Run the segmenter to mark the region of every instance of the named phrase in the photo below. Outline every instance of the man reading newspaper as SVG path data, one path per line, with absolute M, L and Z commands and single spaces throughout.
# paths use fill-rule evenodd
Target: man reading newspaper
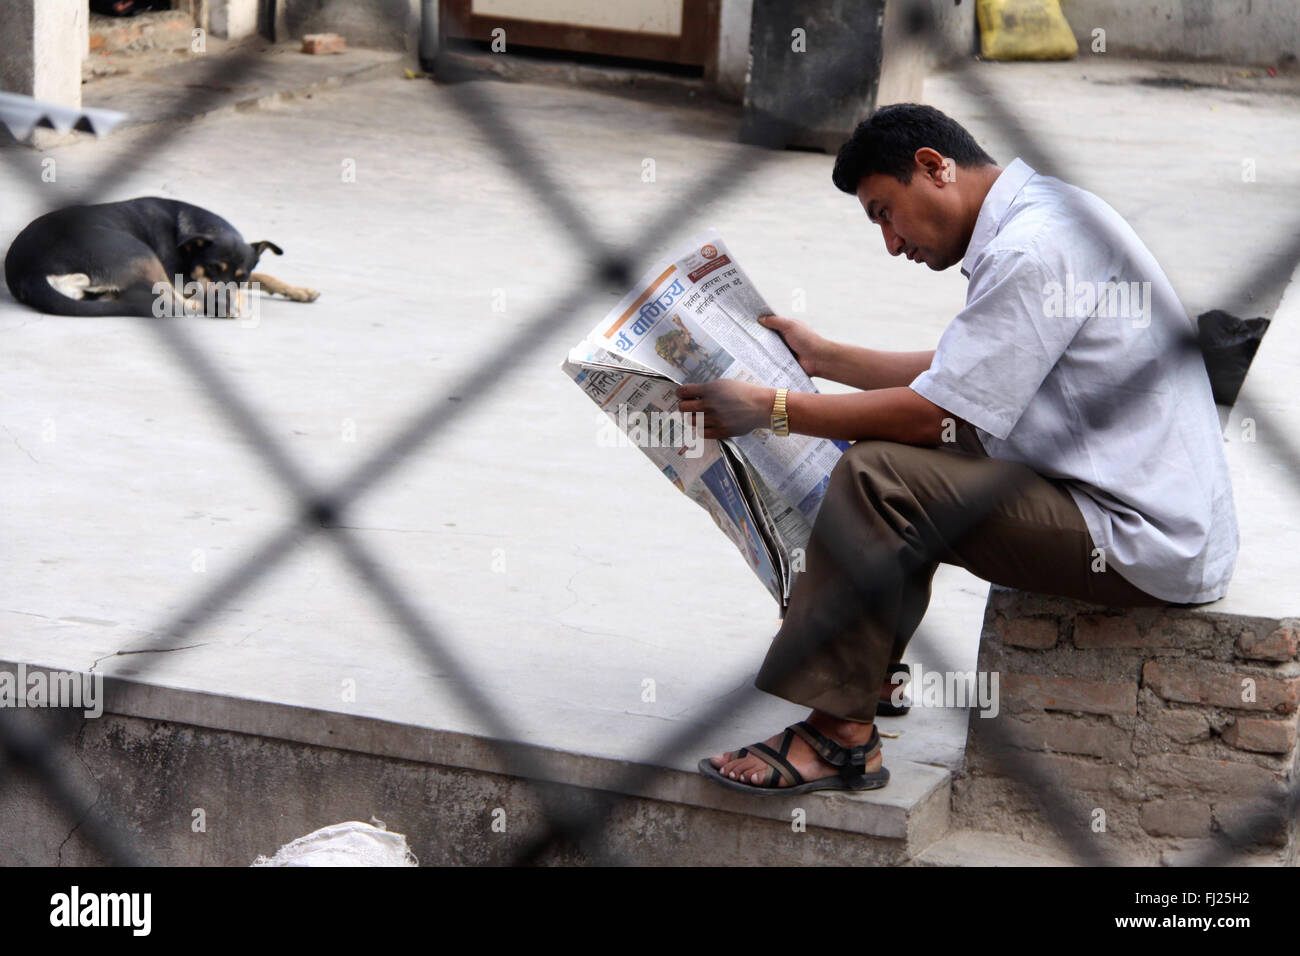
M 944 331 L 934 352 L 884 352 L 826 341 L 799 321 L 769 317 L 807 373 L 862 389 L 850 394 L 787 393 L 731 380 L 680 386 L 682 412 L 703 412 L 706 438 L 743 434 L 759 427 L 855 442 L 835 467 L 783 620 L 755 682 L 760 689 L 812 708 L 809 718 L 762 742 L 700 761 L 701 773 L 727 786 L 755 793 L 878 788 L 888 783 L 875 717 L 900 711 L 895 693 L 906 674 L 898 664 L 926 609 L 937 562 L 953 563 L 997 584 L 1117 606 L 1208 603 L 1223 596 L 1235 563 L 1238 540 L 1232 492 L 1211 388 L 1190 320 L 1156 261 L 1126 222 L 1098 197 L 1034 170 L 1018 159 L 1000 168 L 959 124 L 933 108 L 906 103 L 882 108 L 858 127 L 835 159 L 834 184 L 859 200 L 870 220 L 880 226 L 888 251 L 938 271 L 959 264 L 969 283 L 966 304 Z

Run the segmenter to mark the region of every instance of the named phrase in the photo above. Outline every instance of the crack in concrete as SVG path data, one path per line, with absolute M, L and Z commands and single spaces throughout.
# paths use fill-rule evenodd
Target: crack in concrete
M 31 616 L 46 620 L 58 622 L 61 618 L 56 618 L 34 612 L 27 612 L 16 609 L 9 609 L 0 609 L 4 613 L 10 613 L 25 616 Z
M 25 454 L 35 463 L 40 464 L 41 462 L 37 459 L 23 446 L 6 426 L 0 423 L 0 429 L 3 429 L 15 446 Z
M 573 607 L 581 600 L 581 596 L 572 586 L 574 579 L 581 573 L 592 567 L 610 567 L 609 562 L 598 561 L 583 554 L 580 546 L 574 545 L 574 556 L 588 562 L 588 567 L 577 568 L 566 582 L 565 587 L 573 596 L 573 601 L 568 605 L 557 612 L 557 616 L 563 614 Z M 566 624 L 567 627 L 572 627 L 584 633 L 602 633 L 589 631 Z
M 247 634 L 245 637 L 236 642 L 234 646 L 241 647 L 250 639 L 258 634 L 267 628 L 271 622 L 267 621 Z
M 81 764 L 91 779 L 95 781 L 97 791 L 94 799 L 81 817 L 77 820 L 59 846 L 56 855 L 56 865 L 62 867 L 62 854 L 65 846 L 70 841 L 77 831 L 99 804 L 104 792 L 104 788 L 102 783 L 86 762 L 81 752 L 84 735 L 89 722 L 83 719 L 72 746 L 72 753 Z
M 94 660 L 88 672 L 93 672 L 99 663 L 109 658 L 134 654 L 155 653 L 165 653 L 205 646 L 212 642 L 201 642 L 196 644 L 184 645 L 172 648 L 151 648 L 120 650 L 102 656 Z
M 562 622 L 557 622 L 560 626 L 589 636 L 615 638 L 628 641 L 659 650 L 663 649 L 664 645 L 635 638 L 619 632 L 609 632 Z
M 8 608 L 0 608 L 0 613 L 7 613 L 35 617 L 39 619 L 61 624 L 87 624 L 106 627 L 114 627 L 121 626 L 119 622 L 103 619 L 67 616 L 54 616 Z

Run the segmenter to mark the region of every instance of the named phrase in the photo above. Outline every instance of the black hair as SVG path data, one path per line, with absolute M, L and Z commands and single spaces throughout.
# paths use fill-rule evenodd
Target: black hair
M 926 105 L 905 103 L 884 106 L 860 123 L 838 152 L 832 175 L 835 186 L 845 193 L 856 194 L 858 185 L 864 177 L 874 174 L 889 174 L 904 184 L 910 183 L 916 150 L 928 146 L 961 166 L 968 167 L 995 164 L 995 160 L 978 145 L 968 131 L 941 111 Z

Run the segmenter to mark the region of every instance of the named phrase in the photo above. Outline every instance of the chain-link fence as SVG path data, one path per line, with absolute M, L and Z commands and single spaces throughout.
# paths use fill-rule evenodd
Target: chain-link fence
M 496 391 L 505 388 L 525 355 L 557 346 L 558 333 L 586 300 L 604 288 L 621 295 L 645 266 L 641 255 L 670 237 L 683 212 L 718 202 L 778 153 L 754 148 L 696 177 L 697 186 L 621 248 L 609 247 L 547 170 L 546 158 L 527 145 L 508 115 L 480 86 L 447 62 L 439 67 L 457 109 L 476 125 L 513 175 L 547 207 L 592 268 L 587 280 L 540 312 L 519 331 L 508 354 L 493 351 L 417 408 L 384 447 L 328 488 L 313 482 L 244 396 L 192 340 L 182 321 L 140 320 L 252 449 L 296 503 L 296 511 L 239 566 L 154 629 L 166 639 L 156 650 L 180 647 L 195 630 L 218 615 L 310 535 L 325 535 L 355 576 L 424 656 L 450 680 L 445 683 L 477 717 L 508 773 L 531 783 L 546 815 L 546 828 L 511 861 L 522 864 L 541 861 L 559 847 L 576 848 L 595 861 L 620 862 L 606 846 L 602 835 L 625 794 L 643 792 L 651 774 L 697 749 L 700 731 L 691 726 L 671 735 L 634 765 L 617 786 L 577 803 L 564 789 L 541 782 L 557 779 L 534 749 L 515 743 L 525 738 L 475 682 L 475 674 L 459 662 L 454 637 L 419 611 L 375 554 L 341 520 L 378 483 Z M 71 758 L 48 730 L 23 720 L 21 712 L 6 710 L 0 716 L 0 789 L 10 784 L 15 769 L 31 773 L 102 857 L 115 864 L 148 863 L 131 843 L 130 828 L 97 812 L 75 787 Z M 1070 179 L 1060 160 L 1023 126 L 1016 111 L 971 66 L 969 53 L 949 48 L 925 1 L 911 4 L 906 22 L 912 38 L 931 44 L 939 60 L 953 65 L 1016 151 L 1037 170 Z M 1031 792 L 1078 862 L 1102 865 L 1113 861 L 1068 816 L 1059 784 L 1008 747 L 998 749 L 1003 771 Z M 859 86 L 858 39 L 844 36 L 837 48 L 820 55 L 818 74 L 795 113 L 813 119 L 836 94 Z M 1229 831 L 1215 831 L 1217 847 L 1195 865 L 1221 864 L 1296 813 L 1300 789 L 1292 789 L 1284 800 L 1267 799 Z M 847 558 L 862 545 L 827 533 L 825 542 L 868 601 L 907 571 L 882 552 L 869 562 Z M 1234 302 L 1260 286 L 1281 287 L 1300 261 L 1300 222 L 1267 266 L 1244 278 L 1223 297 Z M 142 137 L 74 201 L 92 202 L 138 161 L 154 152 L 173 131 L 162 127 Z M 946 541 L 953 541 L 1017 489 L 1003 485 L 985 489 L 975 509 L 935 517 Z M 177 112 L 181 116 L 205 96 L 204 86 L 237 86 L 259 60 L 253 53 L 220 61 Z M 1278 445 L 1293 474 L 1300 474 L 1300 450 L 1289 443 L 1284 428 L 1268 426 L 1270 410 L 1253 406 L 1247 410 Z M 17 148 L 0 151 L 20 183 L 39 181 L 38 158 Z M 734 694 L 696 716 L 697 724 L 708 727 L 747 705 Z M 922 625 L 908 645 L 942 670 L 952 671 Z M 827 619 L 823 640 L 859 612 L 857 602 Z M 1191 326 L 1178 347 L 1200 351 Z M 142 680 L 162 656 L 155 653 L 134 675 Z M 995 742 L 1006 733 L 994 720 L 987 731 Z M 448 396 L 472 396 L 450 404 Z M 748 684 L 748 670 L 735 681 Z

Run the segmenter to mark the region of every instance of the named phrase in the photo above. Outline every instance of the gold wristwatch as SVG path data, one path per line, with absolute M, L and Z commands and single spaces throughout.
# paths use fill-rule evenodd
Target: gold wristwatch
M 780 436 L 788 436 L 789 432 L 786 400 L 788 389 L 781 388 L 776 391 L 771 419 L 771 429 L 774 434 Z

